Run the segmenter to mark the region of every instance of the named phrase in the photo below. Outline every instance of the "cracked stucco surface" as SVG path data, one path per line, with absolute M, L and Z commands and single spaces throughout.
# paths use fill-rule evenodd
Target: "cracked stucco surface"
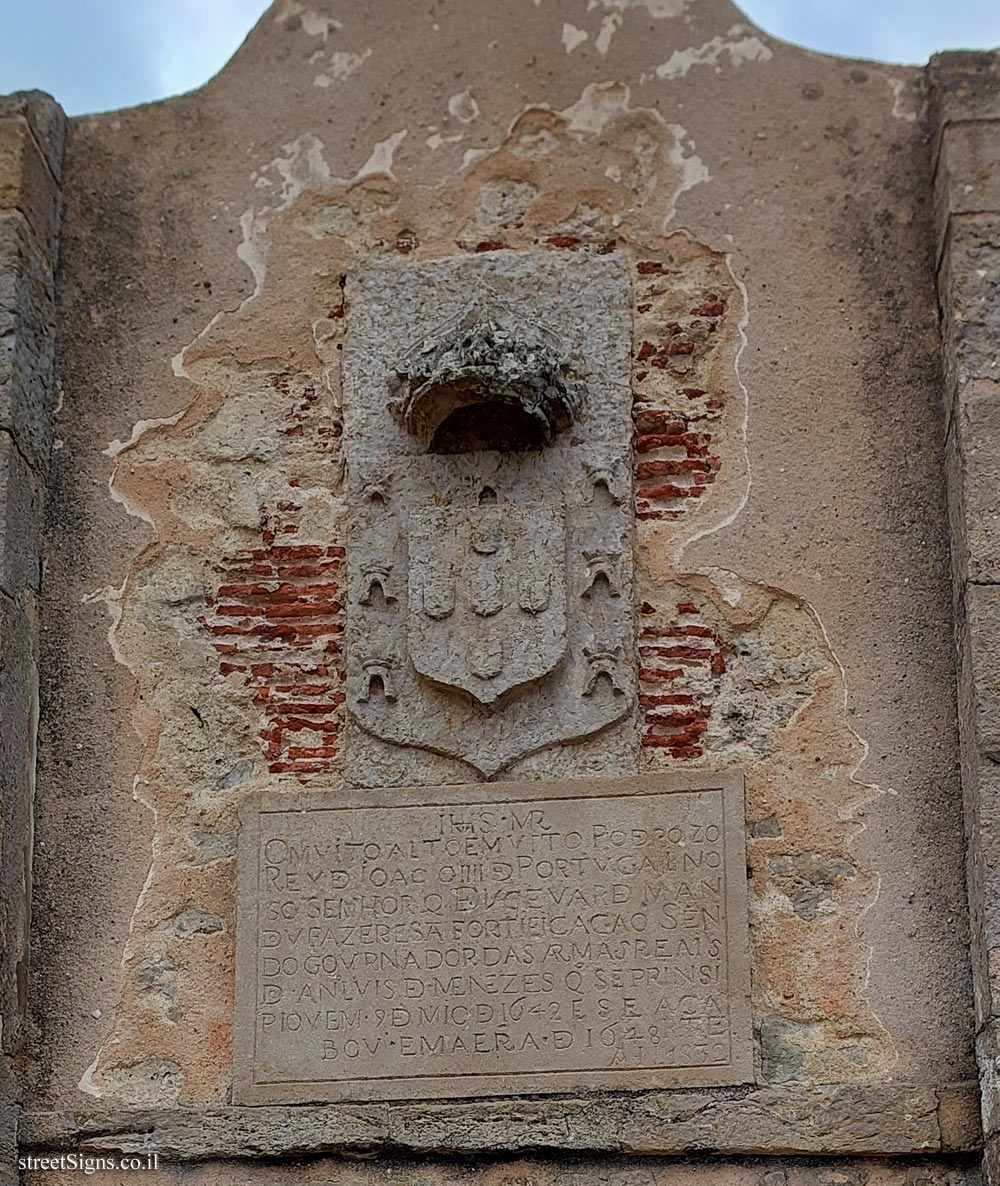
M 642 765 L 743 766 L 747 771 L 756 1023 L 767 1082 L 949 1081 L 969 1076 L 964 933 L 946 578 L 934 388 L 936 327 L 912 178 L 924 165 L 921 123 L 896 116 L 921 106 L 914 75 L 828 60 L 750 34 L 727 3 L 526 3 L 473 21 L 459 6 L 413 17 L 412 37 L 396 38 L 389 4 L 353 14 L 277 4 L 229 68 L 203 92 L 151 108 L 78 121 L 70 152 L 60 368 L 65 392 L 56 510 L 50 519 L 49 659 L 40 818 L 45 1007 L 38 1100 L 126 1099 L 158 1104 L 224 1101 L 230 1072 L 234 807 L 252 789 L 292 779 L 261 746 L 261 690 L 214 648 L 212 605 L 238 558 L 281 545 L 320 549 L 329 574 L 343 545 L 338 356 L 346 318 L 339 278 L 370 255 L 398 253 L 429 259 L 475 251 L 627 251 L 636 263 L 633 393 L 655 436 L 680 386 L 720 400 L 689 432 L 719 465 L 701 498 L 658 495 L 637 533 L 641 628 L 702 630 L 721 658 L 692 673 L 697 745 L 646 745 Z M 422 61 L 446 39 L 456 76 L 440 84 Z M 307 659 L 335 694 L 336 671 L 319 641 Z M 337 786 L 342 773 L 336 751 L 309 785 Z M 667 322 L 694 348 L 686 357 L 662 346 Z M 544 754 L 525 761 L 521 777 L 544 777 Z M 589 34 L 566 53 L 565 22 Z M 106 649 L 102 600 L 117 617 Z M 66 910 L 87 884 L 88 912 Z M 335 638 L 338 609 L 318 621 Z

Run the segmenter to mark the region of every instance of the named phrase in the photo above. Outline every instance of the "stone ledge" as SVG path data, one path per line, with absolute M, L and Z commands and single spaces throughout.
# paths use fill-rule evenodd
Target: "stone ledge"
M 1000 485 L 1000 382 L 981 379 L 970 381 L 959 388 L 956 396 L 948 445 L 949 463 L 952 468 L 951 492 L 957 505 L 952 530 L 952 540 L 965 539 L 965 549 L 954 549 L 953 562 L 962 581 L 991 584 L 1000 583 L 1000 517 L 996 503 L 996 492 Z
M 715 1153 L 734 1155 L 861 1155 L 894 1156 L 947 1152 L 976 1152 L 981 1148 L 978 1083 L 965 1082 L 934 1087 L 918 1085 L 785 1087 L 761 1088 L 736 1098 L 709 1093 L 650 1092 L 628 1096 L 552 1097 L 497 1101 L 305 1106 L 218 1107 L 150 1110 L 25 1111 L 21 1124 L 21 1148 L 28 1151 L 85 1150 L 126 1153 L 154 1150 L 166 1159 L 193 1161 L 215 1158 L 272 1157 L 371 1150 L 449 1153 L 506 1152 L 541 1149 L 580 1152 L 629 1152 L 656 1155 Z
M 37 90 L 13 93 L 0 97 L 0 119 L 19 117 L 27 122 L 37 146 L 44 156 L 49 169 L 56 182 L 61 183 L 66 129 L 66 117 L 60 105 L 47 93 Z
M 51 379 L 54 344 L 54 286 L 51 259 L 42 252 L 23 215 L 17 211 L 0 209 L 0 338 L 4 339 L 6 349 L 0 356 L 0 426 L 11 434 L 29 464 L 39 473 L 44 472 L 50 452 L 52 436 L 51 414 L 55 399 Z
M 997 214 L 1000 210 L 1000 119 L 952 125 L 944 130 L 935 176 L 935 201 L 938 211 L 938 224 L 941 229 L 949 217 L 961 214 Z
M 942 252 L 938 280 L 939 300 L 943 316 L 945 388 L 946 396 L 953 397 L 959 386 L 975 379 L 1000 380 L 1000 357 L 997 346 L 1000 324 L 1000 214 L 960 213 L 949 216 L 942 240 Z
M 980 758 L 985 755 L 996 761 L 1000 761 L 1000 585 L 971 583 L 966 586 L 964 600 L 968 638 L 972 696 L 972 711 L 967 724 L 975 729 L 974 736 Z
M 21 117 L 0 118 L 0 207 L 18 211 L 24 216 L 47 256 L 51 258 L 55 256 L 60 216 L 60 191 L 45 158 L 34 137 L 27 121 Z
M 937 129 L 936 138 L 939 144 L 942 130 L 949 125 L 966 121 L 1000 119 L 1000 51 L 950 51 L 933 55 L 927 68 L 930 87 L 932 127 Z

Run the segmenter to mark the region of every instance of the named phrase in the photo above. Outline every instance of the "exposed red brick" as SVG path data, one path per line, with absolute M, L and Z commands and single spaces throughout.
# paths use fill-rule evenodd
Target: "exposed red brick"
M 701 434 L 682 432 L 640 434 L 636 442 L 636 450 L 640 453 L 648 452 L 661 448 L 674 448 L 685 449 L 691 456 L 707 456 L 708 452 L 707 445 L 703 444 Z
M 712 650 L 697 647 L 681 645 L 670 646 L 648 645 L 640 645 L 640 654 L 645 655 L 652 655 L 662 658 L 670 658 L 683 661 L 691 660 L 697 662 L 710 661 L 712 657 Z
M 635 412 L 634 416 L 637 432 L 641 434 L 674 435 L 684 434 L 688 425 L 686 419 L 678 417 L 676 413 L 660 409 L 642 409 Z
M 327 701 L 313 704 L 306 702 L 295 702 L 283 700 L 279 703 L 268 704 L 266 711 L 271 715 L 278 713 L 287 715 L 303 717 L 310 716 L 323 716 L 333 711 L 342 703 L 344 698 L 342 694 L 331 698 Z
M 288 750 L 288 758 L 292 760 L 301 759 L 331 758 L 336 756 L 337 752 L 337 746 L 321 746 L 317 747 L 290 747 Z
M 639 481 L 661 476 L 671 476 L 691 474 L 706 474 L 714 478 L 710 471 L 710 463 L 704 459 L 696 458 L 687 458 L 679 460 L 662 459 L 642 462 L 636 464 L 635 475 Z
M 683 601 L 676 604 L 676 614 L 696 621 L 679 622 L 668 610 L 660 621 L 644 624 L 639 635 L 639 650 L 641 659 L 639 700 L 645 728 L 641 740 L 644 747 L 661 751 L 672 760 L 692 760 L 704 755 L 700 740 L 708 731 L 712 704 L 718 685 L 718 678 L 725 669 L 722 640 L 710 624 L 701 619 L 698 605 L 692 601 Z M 697 639 L 701 645 L 648 643 L 645 639 Z M 648 665 L 654 658 L 679 660 L 681 667 L 665 669 Z
M 280 601 L 276 604 L 269 604 L 264 610 L 267 618 L 313 618 L 319 616 L 328 616 L 336 614 L 340 611 L 341 605 L 335 601 L 312 601 L 305 598 L 301 598 L 291 602 Z
M 313 775 L 325 772 L 329 767 L 329 759 L 318 761 L 282 761 L 272 763 L 269 767 L 270 773 L 282 774 L 287 773 L 299 775 Z
M 227 558 L 220 564 L 222 579 L 202 624 L 215 641 L 213 646 L 228 658 L 220 662 L 219 674 L 240 682 L 261 715 L 259 741 L 271 773 L 292 775 L 304 781 L 328 771 L 338 752 L 343 694 L 343 674 L 326 656 L 340 654 L 336 640 L 343 629 L 343 612 L 336 575 L 345 555 L 342 545 L 273 544 L 273 528 L 261 531 L 262 546 Z M 300 503 L 281 502 L 276 512 L 285 519 L 276 526 L 283 535 L 296 530 Z M 311 402 L 308 388 L 303 401 Z
M 653 683 L 660 682 L 668 682 L 681 677 L 685 675 L 684 668 L 678 668 L 666 669 L 660 668 L 640 667 L 639 672 L 639 677 L 640 681 Z
M 695 486 L 688 487 L 669 484 L 637 490 L 637 498 L 660 500 L 665 499 L 674 499 L 693 498 L 701 496 L 704 492 L 702 488 Z
M 640 638 L 691 637 L 714 638 L 714 633 L 708 626 L 700 625 L 673 625 L 669 626 L 648 626 L 643 628 L 640 633 Z

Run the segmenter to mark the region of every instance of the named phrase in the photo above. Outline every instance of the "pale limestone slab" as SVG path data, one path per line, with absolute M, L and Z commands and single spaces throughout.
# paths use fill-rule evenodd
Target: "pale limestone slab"
M 742 773 L 438 787 L 351 794 L 311 792 L 268 794 L 249 800 L 243 809 L 239 850 L 234 1101 L 251 1104 L 480 1096 L 745 1083 L 753 1079 Z

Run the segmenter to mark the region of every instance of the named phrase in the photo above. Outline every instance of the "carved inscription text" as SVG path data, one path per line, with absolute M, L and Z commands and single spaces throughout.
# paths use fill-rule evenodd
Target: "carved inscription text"
M 749 1077 L 742 780 L 715 776 L 677 784 L 660 777 L 593 783 L 518 784 L 422 790 L 419 802 L 401 805 L 399 791 L 372 803 L 345 806 L 343 797 L 308 792 L 269 796 L 244 817 L 240 855 L 237 1091 L 244 1102 L 483 1095 L 623 1086 L 733 1083 Z

